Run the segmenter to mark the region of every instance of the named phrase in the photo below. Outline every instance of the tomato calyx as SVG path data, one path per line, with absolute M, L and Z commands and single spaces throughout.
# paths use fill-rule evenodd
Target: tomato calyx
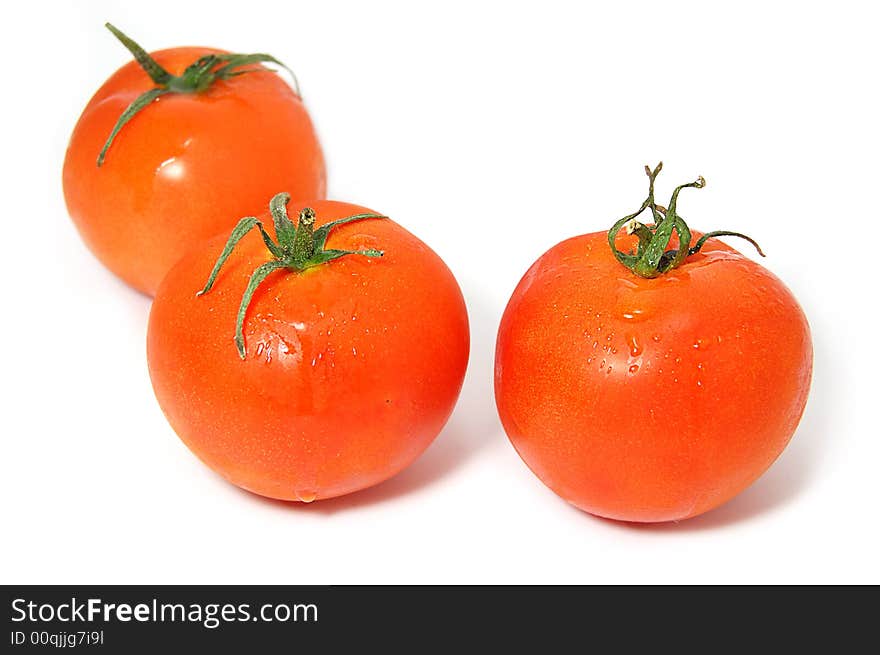
M 119 132 L 135 115 L 163 95 L 175 93 L 191 94 L 203 92 L 219 80 L 227 80 L 237 76 L 253 72 L 275 72 L 275 71 L 254 65 L 265 62 L 273 63 L 286 69 L 292 77 L 296 94 L 301 96 L 295 75 L 285 64 L 270 55 L 264 53 L 242 54 L 211 54 L 201 57 L 187 67 L 181 75 L 177 76 L 171 74 L 159 64 L 138 44 L 110 23 L 106 23 L 105 27 L 130 51 L 139 65 L 149 76 L 156 86 L 137 97 L 120 116 L 110 133 L 97 158 L 97 167 L 102 166 L 108 151 Z
M 649 179 L 649 189 L 648 196 L 637 211 L 618 220 L 608 232 L 608 242 L 617 260 L 638 276 L 645 278 L 654 278 L 669 272 L 683 263 L 687 257 L 699 252 L 708 239 L 723 236 L 734 236 L 744 239 L 753 245 L 761 256 L 765 256 L 757 242 L 749 236 L 734 231 L 720 230 L 706 233 L 691 247 L 692 234 L 686 222 L 677 213 L 677 203 L 680 192 L 686 188 L 702 188 L 707 184 L 701 175 L 696 181 L 678 186 L 673 191 L 668 208 L 656 203 L 654 197 L 655 180 L 662 169 L 662 161 L 653 170 L 646 164 L 645 171 Z M 636 252 L 623 253 L 616 247 L 616 237 L 622 229 L 638 238 Z M 650 207 L 654 224 L 646 224 L 637 220 L 638 216 Z M 666 250 L 674 232 L 678 235 L 679 248 Z
M 270 213 L 272 217 L 277 241 L 273 240 L 257 217 L 243 217 L 233 230 L 211 272 L 205 287 L 195 295 L 202 296 L 210 291 L 220 270 L 240 240 L 255 227 L 259 230 L 264 243 L 274 259 L 260 265 L 252 273 L 242 298 L 237 315 L 235 336 L 234 341 L 241 359 L 245 359 L 246 353 L 243 332 L 243 325 L 247 310 L 258 287 L 271 273 L 283 269 L 294 272 L 301 272 L 347 255 L 360 255 L 368 257 L 383 257 L 384 251 L 374 249 L 356 250 L 326 249 L 325 245 L 330 232 L 339 225 L 371 218 L 388 218 L 377 213 L 361 213 L 332 221 L 315 229 L 315 211 L 307 207 L 300 211 L 297 225 L 292 224 L 286 209 L 290 199 L 289 193 L 282 192 L 274 196 L 270 202 Z

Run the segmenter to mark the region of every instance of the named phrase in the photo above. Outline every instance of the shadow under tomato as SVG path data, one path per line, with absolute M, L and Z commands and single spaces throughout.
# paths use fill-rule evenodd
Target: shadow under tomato
M 815 477 L 830 443 L 827 436 L 831 433 L 833 406 L 832 395 L 836 377 L 828 350 L 814 333 L 814 363 L 813 380 L 807 406 L 801 422 L 787 448 L 765 474 L 743 492 L 723 505 L 702 515 L 679 522 L 657 523 L 629 523 L 603 519 L 606 523 L 623 528 L 662 533 L 697 531 L 720 529 L 747 521 L 780 509 L 800 495 Z
M 439 481 L 487 446 L 505 444 L 495 408 L 494 395 L 494 351 L 496 332 L 500 311 L 495 315 L 481 298 L 471 295 L 468 299 L 468 306 L 471 334 L 470 360 L 462 391 L 451 419 L 428 449 L 408 467 L 393 477 L 375 486 L 347 495 L 306 504 L 298 502 L 267 499 L 242 490 L 246 494 L 258 500 L 295 511 L 305 511 L 331 514 L 389 501 L 415 493 Z

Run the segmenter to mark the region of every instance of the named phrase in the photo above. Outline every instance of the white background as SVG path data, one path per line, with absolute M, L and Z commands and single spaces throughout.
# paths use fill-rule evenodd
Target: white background
M 21 3 L 3 19 L 2 192 L 2 360 L 0 581 L 7 583 L 427 583 L 880 582 L 878 524 L 877 311 L 878 77 L 877 15 L 871 3 L 712 3 L 704 2 L 536 3 L 241 2 L 152 2 Z M 331 197 L 383 210 L 433 247 L 455 272 L 466 296 L 472 324 L 472 358 L 463 393 L 451 422 L 423 457 L 394 480 L 356 495 L 306 506 L 262 500 L 227 484 L 197 461 L 170 430 L 153 397 L 143 351 L 150 301 L 117 281 L 85 250 L 66 214 L 61 189 L 61 165 L 68 135 L 91 93 L 130 56 L 101 25 L 109 19 L 150 49 L 190 44 L 272 53 L 295 68 L 328 158 Z M 659 195 L 702 173 L 709 187 L 682 197 L 682 212 L 697 229 L 731 228 L 754 235 L 769 255 L 763 262 L 790 286 L 810 318 L 816 350 L 813 389 L 803 422 L 785 454 L 760 481 L 725 507 L 681 524 L 633 527 L 593 518 L 562 503 L 529 472 L 506 440 L 496 415 L 491 387 L 495 330 L 508 296 L 528 265 L 562 238 L 604 229 L 642 200 L 646 188 L 642 165 L 664 160 Z

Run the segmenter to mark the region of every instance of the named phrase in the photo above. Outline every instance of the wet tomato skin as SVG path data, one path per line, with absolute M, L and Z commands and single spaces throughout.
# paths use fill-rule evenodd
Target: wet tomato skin
M 531 470 L 558 495 L 583 510 L 607 518 L 636 522 L 674 521 L 696 516 L 729 500 L 756 480 L 782 452 L 796 428 L 806 404 L 812 369 L 812 346 L 807 319 L 790 291 L 772 273 L 717 239 L 709 240 L 701 252 L 688 258 L 682 266 L 655 279 L 641 279 L 614 260 L 604 232 L 568 239 L 548 251 L 529 269 L 512 295 L 501 322 L 496 348 L 495 393 L 500 417 L 511 442 Z M 635 247 L 635 238 L 620 235 L 616 242 L 622 252 Z
M 196 299 L 229 235 L 222 234 L 189 252 L 169 273 L 155 297 L 148 328 L 148 362 L 155 393 L 172 427 L 197 456 L 229 481 L 253 492 L 276 499 L 309 501 L 342 495 L 379 483 L 405 468 L 433 441 L 450 415 L 460 390 L 468 358 L 469 340 L 467 313 L 459 287 L 443 261 L 421 241 L 390 219 L 367 219 L 335 228 L 328 239 L 327 248 L 384 250 L 381 259 L 350 255 L 299 273 L 273 272 L 257 290 L 244 323 L 246 358 L 241 360 L 233 342 L 236 314 L 250 273 L 270 257 L 256 230 L 244 238 L 227 261 L 210 292 Z M 317 212 L 317 225 L 370 210 L 336 201 L 309 203 Z M 301 207 L 290 204 L 289 213 L 295 217 Z M 272 233 L 269 216 L 263 222 Z
M 100 168 L 95 161 L 119 116 L 135 98 L 155 85 L 134 60 L 112 75 L 87 104 L 72 133 L 63 168 L 63 184 L 67 208 L 84 241 L 99 260 L 131 286 L 153 296 L 163 276 L 191 243 L 231 229 L 239 217 L 260 212 L 278 188 L 287 189 L 295 198 L 318 199 L 326 196 L 324 159 L 313 125 L 301 100 L 282 77 L 273 72 L 253 72 L 215 83 L 203 93 L 166 95 L 151 103 L 120 130 Z M 184 46 L 152 53 L 157 62 L 176 76 L 202 55 L 226 51 Z

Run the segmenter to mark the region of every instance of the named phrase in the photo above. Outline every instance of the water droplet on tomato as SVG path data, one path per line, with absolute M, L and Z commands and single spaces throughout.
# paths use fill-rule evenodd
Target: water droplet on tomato
M 638 372 L 639 368 L 639 364 L 631 364 L 628 369 L 630 374 L 634 374 Z
M 661 338 L 661 335 L 657 334 L 656 334 L 652 336 L 653 341 L 658 342 L 660 342 Z
M 635 357 L 639 356 L 642 352 L 642 348 L 637 339 L 634 335 L 628 336 L 628 342 L 631 356 Z
M 297 490 L 295 494 L 298 500 L 304 503 L 310 503 L 314 501 L 317 497 L 317 493 L 313 490 Z

